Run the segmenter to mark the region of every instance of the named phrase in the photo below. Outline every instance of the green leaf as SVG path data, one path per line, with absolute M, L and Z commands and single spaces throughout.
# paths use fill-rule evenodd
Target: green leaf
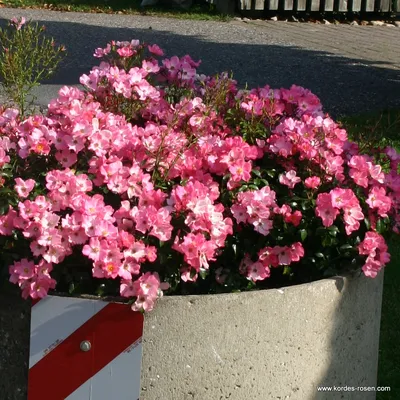
M 193 267 L 190 272 L 190 278 L 193 279 L 196 275 L 197 272 Z
M 274 178 L 276 174 L 276 170 L 274 169 L 270 169 L 272 170 L 266 170 L 266 173 L 269 177 Z
M 302 201 L 301 206 L 302 210 L 305 211 L 308 209 L 309 209 L 310 206 L 308 201 Z
M 97 287 L 96 292 L 96 293 L 98 296 L 102 296 L 105 292 L 106 288 L 106 285 L 105 284 L 101 284 Z
M 261 177 L 261 173 L 260 170 L 254 169 L 253 168 L 252 173 L 258 177 L 262 178 Z
M 329 233 L 332 237 L 336 237 L 337 233 L 339 232 L 339 228 L 337 226 L 333 225 L 328 228 Z
M 250 281 L 249 281 L 247 285 L 247 289 L 250 290 L 254 288 L 256 287 L 254 286 L 256 286 L 254 282 Z M 239 289 L 238 289 L 233 292 L 239 293 L 242 291 Z
M 315 253 L 315 256 L 319 258 L 325 258 L 324 254 L 323 254 L 319 252 L 320 253 Z
M 353 246 L 350 245 L 350 244 L 347 244 L 343 245 L 339 248 L 341 252 L 342 251 L 345 251 L 354 249 Z
M 75 290 L 75 286 L 74 282 L 70 282 L 68 290 L 69 294 L 73 294 Z
M 369 220 L 370 219 L 366 218 L 365 217 L 364 222 L 366 226 L 367 230 L 370 230 L 371 229 L 371 225 Z
M 322 243 L 323 247 L 328 247 L 332 245 L 334 240 L 335 239 L 328 235 L 326 236 L 322 239 Z
M 236 244 L 232 244 L 232 248 L 234 252 L 235 256 L 237 253 L 237 248 Z
M 291 270 L 290 266 L 285 266 L 283 271 L 283 275 L 289 275 L 291 274 Z
M 302 229 L 299 231 L 301 240 L 302 241 L 304 242 L 307 237 L 308 234 L 306 229 Z
M 13 176 L 13 172 L 11 171 L 7 171 L 5 170 L 0 172 L 0 176 L 10 178 Z
M 199 272 L 199 276 L 204 280 L 208 275 L 209 271 L 205 269 L 203 269 L 201 268 Z
M 380 234 L 382 234 L 386 229 L 385 225 L 382 219 L 380 217 L 377 221 L 376 226 L 376 231 Z

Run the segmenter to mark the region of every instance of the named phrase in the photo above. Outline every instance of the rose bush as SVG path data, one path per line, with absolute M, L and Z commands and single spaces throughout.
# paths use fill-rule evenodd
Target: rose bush
M 398 169 L 400 157 L 394 149 L 374 147 L 362 154 L 357 144 L 348 140 L 346 131 L 323 112 L 319 99 L 308 90 L 298 87 L 274 90 L 267 86 L 251 90 L 238 90 L 236 82 L 226 74 L 210 77 L 196 74 L 197 63 L 188 56 L 164 58 L 160 47 L 133 42 L 113 42 L 94 52 L 102 63 L 80 79 L 85 90 L 65 86 L 50 104 L 46 115 L 33 115 L 21 121 L 16 109 L 2 109 L 0 120 L 0 241 L 3 248 L 2 262 L 9 267 L 10 281 L 20 286 L 23 297 L 41 298 L 53 289 L 75 293 L 118 294 L 132 299 L 134 310 L 149 311 L 161 294 L 215 293 L 275 287 L 306 282 L 362 269 L 365 276 L 374 277 L 390 261 L 385 237 L 399 232 L 400 180 Z

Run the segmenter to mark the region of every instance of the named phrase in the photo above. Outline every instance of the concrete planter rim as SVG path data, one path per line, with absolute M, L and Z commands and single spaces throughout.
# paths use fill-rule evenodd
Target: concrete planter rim
M 310 287 L 323 284 L 324 282 L 335 281 L 338 291 L 341 292 L 344 280 L 349 280 L 357 278 L 363 274 L 361 270 L 349 272 L 340 275 L 336 275 L 308 282 L 273 288 L 268 288 L 249 290 L 212 294 L 199 294 L 177 295 L 170 295 L 166 294 L 161 298 L 165 300 L 170 299 L 191 299 L 225 297 L 234 295 L 238 296 L 245 295 L 250 295 L 254 293 L 263 292 L 273 293 L 274 291 L 278 293 L 297 291 L 302 290 L 306 287 Z M 85 294 L 75 295 L 70 295 L 66 293 L 54 291 L 48 294 L 50 295 L 60 297 L 67 297 L 94 300 L 98 300 L 107 302 L 122 303 L 128 304 L 128 301 L 124 298 L 116 296 L 107 296 L 103 297 Z

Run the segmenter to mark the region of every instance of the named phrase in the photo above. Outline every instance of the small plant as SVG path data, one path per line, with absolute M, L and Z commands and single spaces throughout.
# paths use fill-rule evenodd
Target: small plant
M 42 82 L 50 78 L 54 73 L 65 54 L 65 48 L 61 45 L 56 47 L 54 39 L 45 35 L 45 27 L 41 26 L 37 23 L 28 22 L 22 17 L 21 19 L 13 18 L 5 29 L 0 29 L 0 76 L 2 81 L 2 85 L 9 101 L 19 108 L 20 114 L 22 118 L 27 114 L 33 105 L 35 98 L 32 94 L 32 90 Z

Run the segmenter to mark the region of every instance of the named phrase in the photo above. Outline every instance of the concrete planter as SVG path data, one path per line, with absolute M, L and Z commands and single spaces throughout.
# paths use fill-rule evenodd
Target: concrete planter
M 240 400 L 297 399 L 299 400 L 332 399 L 370 400 L 375 398 L 374 392 L 336 392 L 328 394 L 317 391 L 317 386 L 376 386 L 383 273 L 375 281 L 364 277 L 328 279 L 281 289 L 222 295 L 164 297 L 153 312 L 145 316 L 141 386 L 141 400 L 217 400 L 221 399 Z
M 141 400 L 261 400 L 280 399 L 309 400 L 325 399 L 373 400 L 376 394 L 370 391 L 318 393 L 317 386 L 356 387 L 371 387 L 376 385 L 383 274 L 374 280 L 360 276 L 352 278 L 334 278 L 286 288 L 233 294 L 165 297 L 159 301 L 155 310 L 145 316 L 142 340 L 142 364 L 133 364 L 128 360 L 123 374 L 113 374 L 113 383 L 125 375 L 118 387 L 118 400 L 132 399 L 132 390 L 122 389 L 141 377 L 141 382 L 137 389 Z M 0 297 L 0 332 L 2 337 L 0 349 L 0 400 L 26 400 L 29 350 L 29 303 L 8 294 Z M 50 320 L 58 326 L 71 326 L 71 312 L 76 309 L 69 306 L 67 311 Z M 83 396 L 79 390 L 73 400 L 110 400 L 109 395 Z M 113 313 L 109 318 L 130 321 L 134 316 L 127 305 L 127 316 L 121 319 Z M 67 349 L 66 355 L 80 353 L 79 344 L 86 336 L 76 341 L 72 353 Z M 124 358 L 133 356 L 132 346 Z M 91 351 L 102 353 L 97 344 Z M 101 329 L 115 335 L 115 329 Z M 53 328 L 45 331 L 55 335 Z

